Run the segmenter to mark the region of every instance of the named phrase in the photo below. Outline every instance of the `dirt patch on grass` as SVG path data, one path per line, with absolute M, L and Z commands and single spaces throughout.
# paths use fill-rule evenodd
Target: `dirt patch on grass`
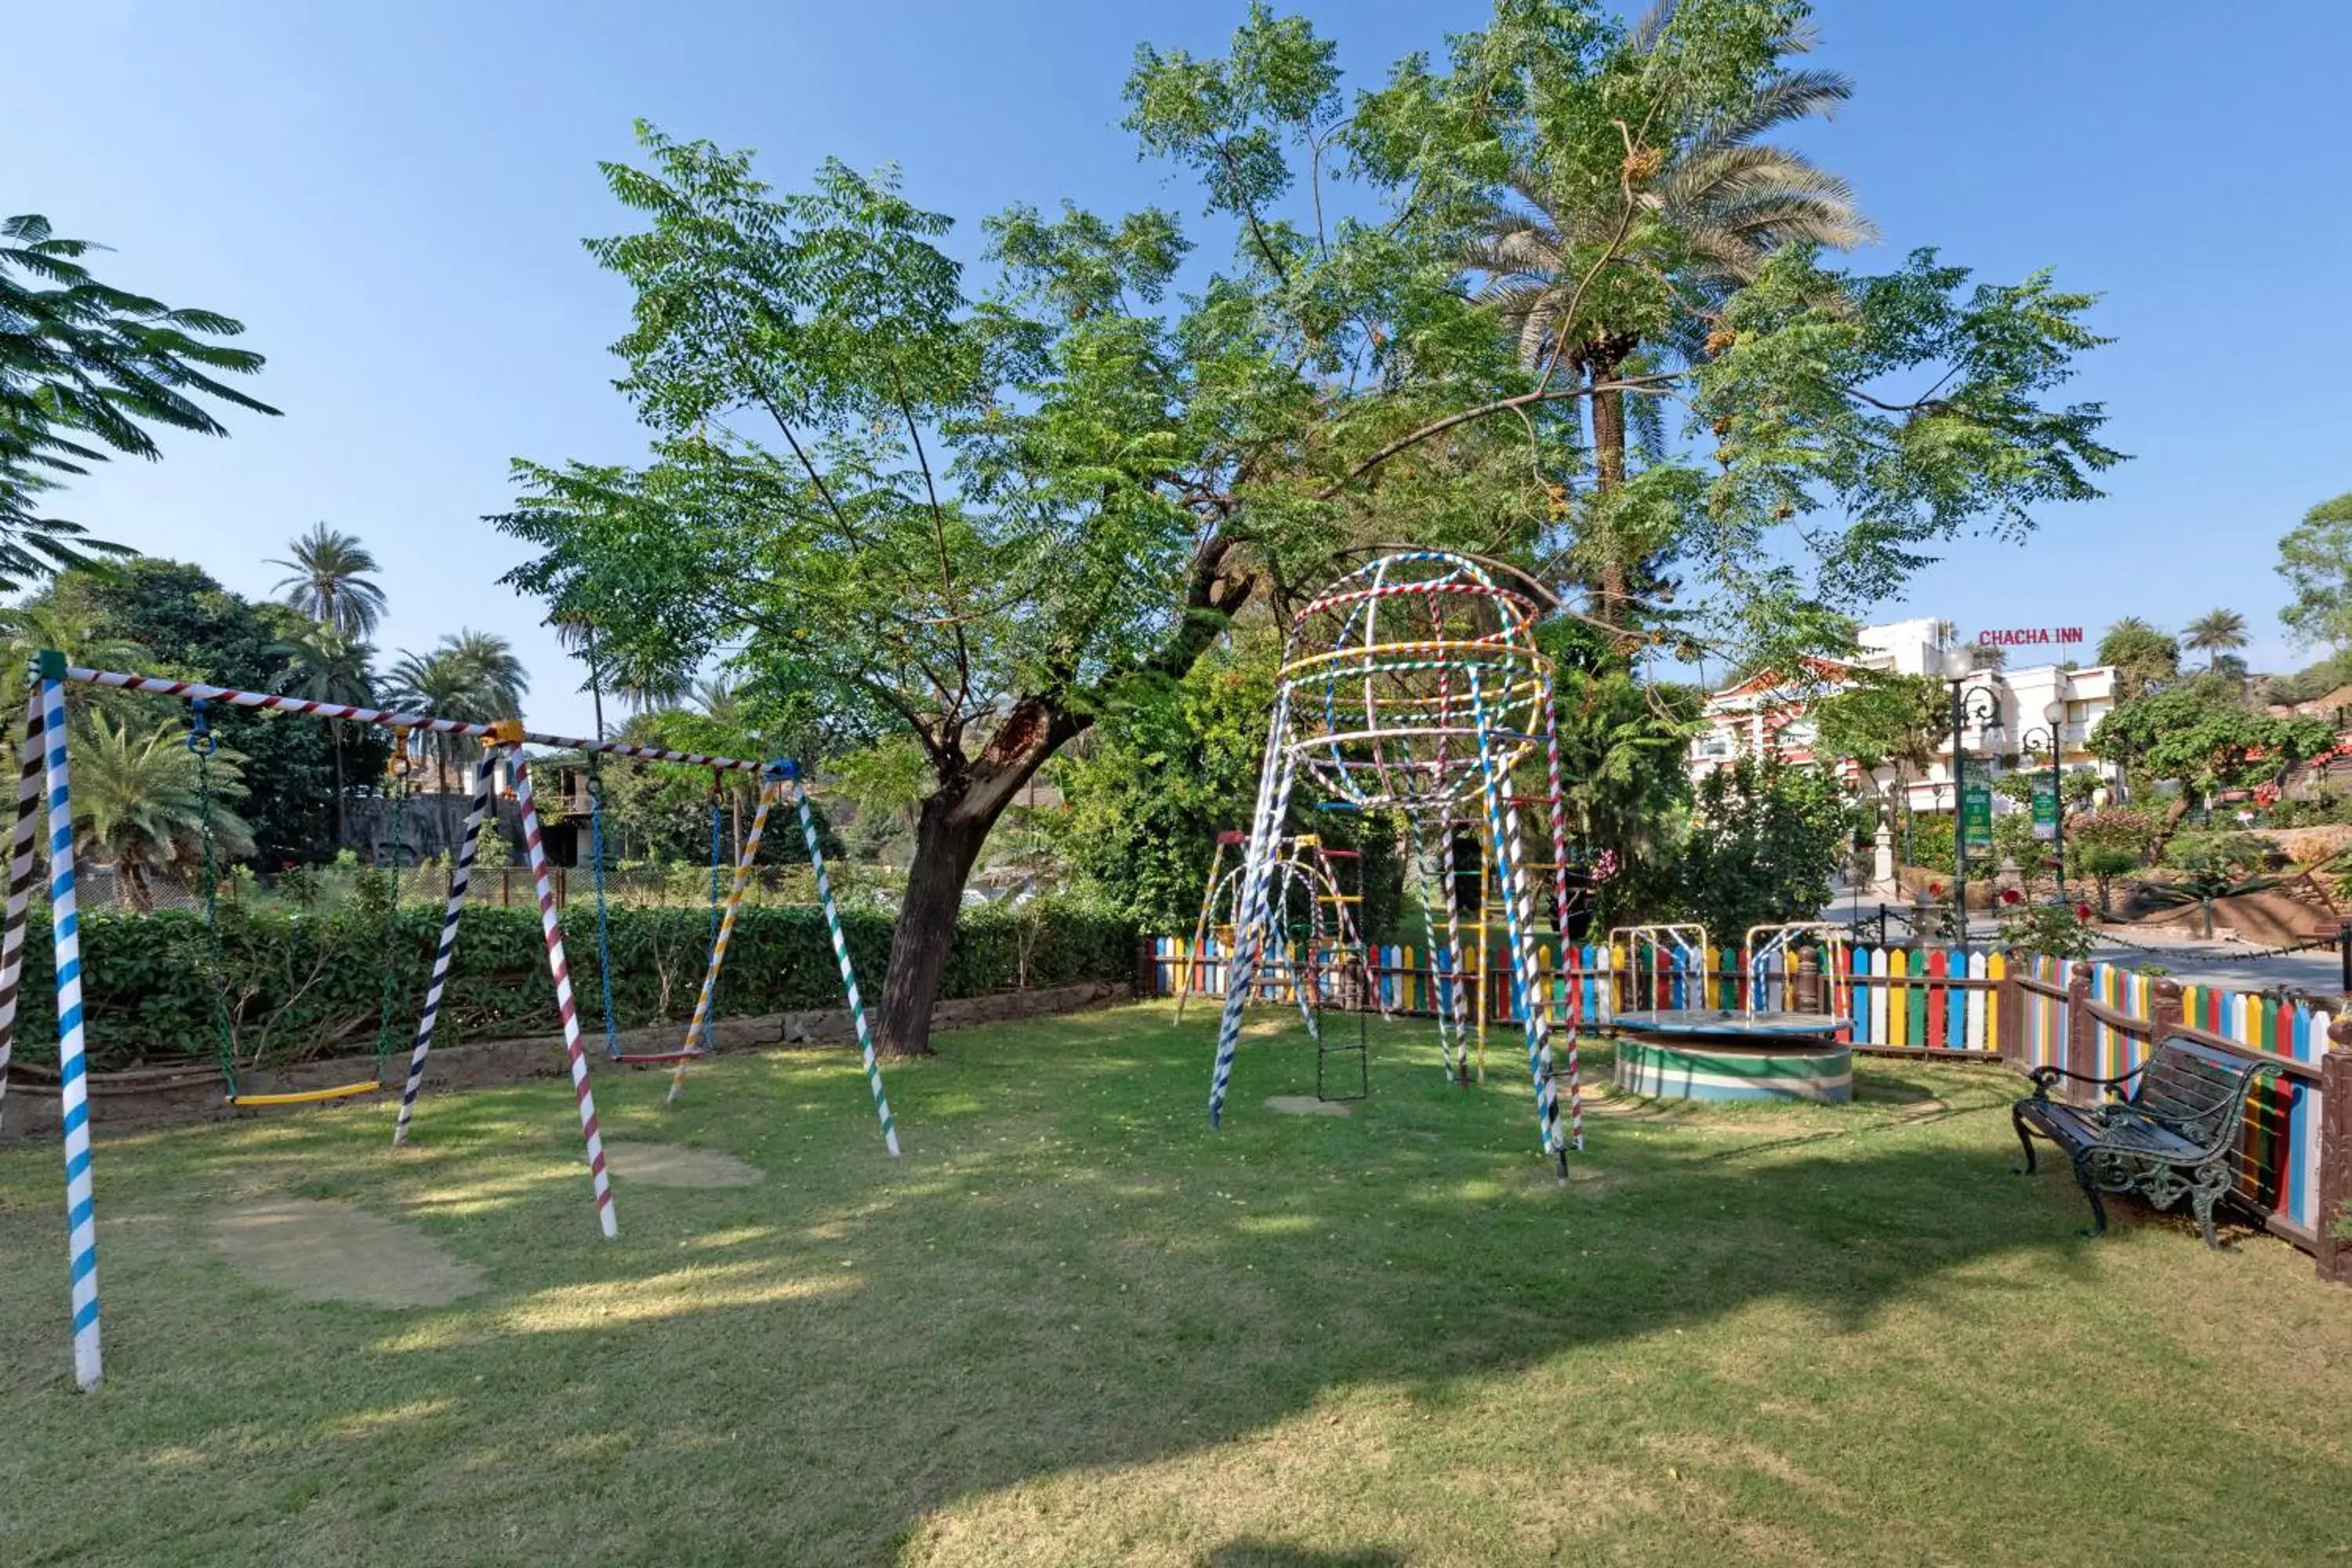
M 1265 1102 L 1267 1109 L 1284 1114 L 1346 1117 L 1352 1113 L 1347 1104 L 1319 1100 L 1312 1096 L 1296 1095 L 1278 1095 L 1268 1098 Z
M 723 1152 L 662 1143 L 608 1141 L 604 1145 L 609 1166 L 621 1180 L 653 1186 L 693 1189 L 751 1186 L 762 1180 L 762 1173 L 755 1166 Z
M 451 1303 L 480 1289 L 484 1272 L 411 1228 L 340 1201 L 280 1198 L 241 1205 L 223 1212 L 212 1220 L 214 1244 L 230 1263 L 253 1281 L 309 1300 L 339 1300 L 387 1308 L 436 1307 Z

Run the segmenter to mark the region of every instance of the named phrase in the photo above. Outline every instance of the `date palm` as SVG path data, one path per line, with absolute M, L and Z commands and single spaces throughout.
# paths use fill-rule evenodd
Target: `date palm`
M 274 586 L 284 601 L 337 635 L 355 641 L 373 633 L 386 607 L 386 595 L 371 574 L 382 570 L 376 560 L 356 537 L 319 523 L 289 542 L 289 559 L 273 559 L 266 563 L 288 568 L 289 574 Z
M 519 716 L 521 694 L 529 688 L 526 671 L 505 639 L 493 634 L 468 629 L 446 637 L 427 655 L 404 652 L 386 673 L 385 699 L 403 710 L 465 722 L 484 723 Z M 453 836 L 448 784 L 459 763 L 477 750 L 471 741 L 435 731 L 425 738 L 436 763 L 445 840 Z
M 2206 653 L 2209 657 L 2209 669 L 2219 669 L 2222 657 L 2247 646 L 2246 619 L 2242 614 L 2226 608 L 2217 608 L 2188 623 L 2181 639 L 2182 646 L 2190 650 Z
M 1851 95 L 1851 80 L 1835 71 L 1780 71 L 1742 111 L 1692 129 L 1660 153 L 1654 171 L 1633 182 L 1599 185 L 1561 179 L 1536 163 L 1524 163 L 1506 179 L 1510 195 L 1492 204 L 1464 258 L 1486 281 L 1479 295 L 1515 335 L 1524 363 L 1598 385 L 1616 379 L 1645 349 L 1703 354 L 1704 317 L 1730 292 L 1752 279 L 1773 250 L 1795 243 L 1844 250 L 1875 237 L 1845 181 L 1796 153 L 1759 140 L 1776 129 L 1830 112 Z M 1590 395 L 1595 489 L 1604 500 L 1625 483 L 1629 426 L 1624 391 L 1609 388 Z M 1646 552 L 1630 541 L 1591 541 L 1599 618 L 1615 623 L 1623 614 L 1629 559 Z M 1658 0 L 1632 35 L 1636 51 L 1648 53 L 1673 22 L 1675 0 Z M 1673 298 L 1636 307 L 1645 279 L 1664 283 Z M 1636 326 L 1635 316 L 1677 322 L 1667 331 Z M 1791 36 L 1783 52 L 1802 52 L 1804 40 Z
M 443 639 L 438 650 L 470 675 L 483 719 L 505 719 L 520 717 L 522 698 L 529 689 L 528 672 L 507 639 L 495 634 L 467 628 Z
M 202 868 L 208 805 L 184 730 L 174 723 L 142 731 L 98 712 L 75 724 L 75 833 L 79 851 L 96 861 L 112 863 L 127 904 L 141 912 L 153 908 L 152 879 L 160 873 L 185 879 Z M 209 761 L 209 827 L 221 864 L 252 855 L 255 846 L 251 831 L 232 807 L 247 795 L 236 757 L 223 751 Z
M 373 646 L 342 636 L 323 624 L 312 632 L 271 646 L 268 653 L 285 661 L 277 689 L 310 700 L 347 705 L 365 705 L 373 700 Z M 330 721 L 335 783 L 336 844 L 341 847 L 348 838 L 344 746 L 345 724 L 341 719 Z

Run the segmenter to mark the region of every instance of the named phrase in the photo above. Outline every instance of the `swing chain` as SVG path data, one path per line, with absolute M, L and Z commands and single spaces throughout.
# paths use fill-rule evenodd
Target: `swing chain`
M 394 1019 L 401 989 L 399 973 L 401 882 L 404 848 L 410 732 L 408 726 L 394 726 L 394 746 L 386 761 L 382 797 L 392 816 L 388 872 L 390 879 L 385 915 L 384 955 L 380 995 L 378 1037 L 376 1041 L 377 1076 L 380 1083 L 391 1048 Z
M 187 747 L 195 763 L 206 931 L 208 935 L 211 1005 L 218 1056 L 228 1095 L 233 1099 L 237 1093 L 236 1049 L 234 1026 L 226 999 L 227 970 L 218 898 L 220 874 L 210 763 L 219 745 L 211 727 L 206 700 L 192 700 Z
M 709 950 L 716 952 L 721 922 L 721 869 L 723 852 L 722 773 L 715 768 L 711 773 L 710 805 L 710 861 L 709 881 Z M 712 1050 L 713 1023 L 716 1014 L 716 979 L 713 975 L 711 1004 L 706 1013 L 699 1048 L 705 1051 Z
M 604 883 L 604 784 L 597 752 L 588 753 L 586 783 L 590 814 L 592 877 L 597 918 L 597 944 L 598 968 L 608 1054 L 619 1054 L 613 985 L 609 913 Z

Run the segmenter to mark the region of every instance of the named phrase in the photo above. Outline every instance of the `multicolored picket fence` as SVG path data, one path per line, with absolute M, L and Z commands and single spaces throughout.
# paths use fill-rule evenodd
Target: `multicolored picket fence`
M 1855 1046 L 1994 1053 L 2000 1048 L 1993 992 L 2007 971 L 2002 953 L 1970 952 L 1964 961 L 1943 950 L 1918 950 L 1852 948 L 1850 968 L 1827 986 L 1835 1010 L 1852 1021 Z M 1620 1010 L 1745 1007 L 1748 986 L 1737 951 L 1710 948 L 1703 954 L 1640 953 L 1587 943 L 1575 949 L 1568 980 L 1579 989 L 1581 1018 L 1605 1026 Z M 1451 976 L 1417 946 L 1398 944 L 1370 947 L 1365 961 L 1387 1013 L 1432 1016 L 1451 1007 Z M 1151 942 L 1150 994 L 1223 995 L 1229 953 L 1219 939 L 1190 952 L 1185 939 L 1160 936 Z M 1353 973 L 1354 954 L 1290 944 L 1263 965 L 1255 990 L 1258 1001 L 1291 1003 L 1291 977 L 1311 955 L 1312 994 L 1323 1004 L 1345 994 L 1340 976 Z M 1469 978 L 1473 1012 L 1483 996 L 1488 1023 L 1517 1023 L 1521 1012 L 1506 952 L 1498 941 L 1489 949 L 1484 985 Z M 1761 967 L 1756 1005 L 1762 1010 L 1792 1010 L 1799 974 L 1793 955 L 1781 955 Z M 1558 943 L 1538 939 L 1538 963 L 1549 992 L 1559 983 Z
M 1847 1021 L 1855 1047 L 1875 1052 L 2001 1058 L 2022 1071 L 2047 1065 L 2113 1079 L 2137 1073 L 2151 1050 L 2158 1026 L 2158 979 L 2123 967 L 2033 955 L 1892 946 L 1841 948 L 1835 974 L 1800 973 L 1791 958 L 1778 958 L 1755 977 L 1758 1008 L 1827 1010 Z M 2271 1228 L 2310 1249 L 2321 1231 L 2319 1177 L 2323 1133 L 2320 1060 L 2329 1048 L 2330 1010 L 2309 1001 L 2182 984 L 2178 1026 L 2272 1068 L 2249 1105 L 2241 1160 L 2240 1195 L 2272 1219 Z M 1587 1025 L 1604 1028 L 1621 1010 L 1746 1006 L 1749 984 L 1735 951 L 1636 954 L 1591 943 L 1576 948 L 1562 977 L 1557 942 L 1538 942 L 1547 1000 L 1556 1006 L 1574 986 Z M 1365 973 L 1388 1013 L 1428 1016 L 1451 1008 L 1451 977 L 1421 948 L 1400 944 L 1370 947 L 1360 973 L 1355 953 L 1287 949 L 1264 969 L 1258 999 L 1290 1004 L 1293 974 L 1310 973 L 1320 1005 L 1356 1005 L 1365 995 Z M 1193 952 L 1183 938 L 1154 938 L 1145 959 L 1151 994 L 1222 995 L 1229 954 L 1216 940 Z M 1470 977 L 1469 1011 L 1493 1024 L 1516 1023 L 1522 1006 L 1499 941 L 1487 952 L 1484 983 Z M 2077 969 L 2087 976 L 2087 1003 L 2078 1010 L 2069 992 Z

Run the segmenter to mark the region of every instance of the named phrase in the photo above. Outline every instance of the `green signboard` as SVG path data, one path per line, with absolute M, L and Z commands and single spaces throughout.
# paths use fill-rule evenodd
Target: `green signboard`
M 1992 793 L 1988 764 L 1979 759 L 1964 759 L 1962 765 L 1959 807 L 1960 828 L 1963 848 L 1969 853 L 1989 852 L 1992 847 Z
M 2048 842 L 2054 839 L 2057 832 L 2058 812 L 2056 780 L 2049 771 L 2038 771 L 2032 777 L 2032 836 L 2038 841 Z

